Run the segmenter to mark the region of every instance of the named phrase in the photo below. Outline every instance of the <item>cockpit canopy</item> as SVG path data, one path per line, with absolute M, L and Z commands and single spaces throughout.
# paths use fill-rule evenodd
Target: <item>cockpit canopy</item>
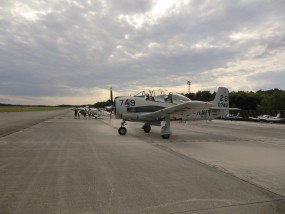
M 172 95 L 172 99 L 175 101 L 184 102 L 192 101 L 190 99 L 185 96 L 180 94 L 175 93 Z
M 167 102 L 176 104 L 180 104 L 186 102 L 191 101 L 190 99 L 183 95 L 177 93 L 173 93 L 171 92 L 167 93 L 164 91 L 153 91 L 145 92 L 147 91 L 143 91 L 133 96 L 136 97 L 145 97 L 146 100 L 150 100 L 160 102 Z

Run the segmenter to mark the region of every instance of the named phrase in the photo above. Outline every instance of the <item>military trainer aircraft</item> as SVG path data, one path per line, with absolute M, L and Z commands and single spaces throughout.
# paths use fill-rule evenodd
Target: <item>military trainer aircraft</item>
M 175 93 L 169 93 L 167 94 L 163 91 L 157 94 L 153 91 L 147 92 L 143 91 L 134 96 L 124 96 L 116 97 L 114 101 L 114 111 L 117 119 L 122 119 L 121 126 L 118 130 L 120 135 L 125 135 L 127 132 L 126 126 L 126 121 L 144 122 L 142 129 L 147 133 L 151 131 L 151 125 L 157 126 L 161 126 L 161 122 L 165 120 L 165 124 L 161 130 L 161 135 L 163 139 L 168 139 L 172 133 L 170 127 L 170 121 L 175 120 L 191 121 L 196 120 L 211 120 L 224 115 L 230 110 L 239 110 L 235 108 L 229 108 L 229 93 L 227 88 L 219 87 L 215 98 L 212 102 L 194 101 L 191 100 L 185 96 Z

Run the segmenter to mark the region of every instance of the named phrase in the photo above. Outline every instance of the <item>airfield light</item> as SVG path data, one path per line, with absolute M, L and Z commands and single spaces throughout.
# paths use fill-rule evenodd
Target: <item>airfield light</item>
M 189 81 L 187 81 L 188 89 L 188 93 L 190 93 L 190 88 L 191 82 Z

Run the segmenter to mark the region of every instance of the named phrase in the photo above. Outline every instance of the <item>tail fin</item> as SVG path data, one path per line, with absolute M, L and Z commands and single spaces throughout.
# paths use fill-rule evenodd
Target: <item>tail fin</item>
M 209 108 L 213 111 L 216 112 L 217 117 L 222 117 L 225 115 L 229 114 L 229 110 L 242 110 L 238 108 L 230 108 L 229 105 L 229 93 L 228 88 L 223 87 L 219 87 L 216 94 L 215 99 L 210 103 L 212 103 L 216 106 Z
M 215 99 L 210 103 L 212 103 L 217 107 L 221 109 L 225 109 L 229 108 L 229 92 L 227 88 L 223 87 L 219 87 L 216 94 Z
M 276 117 L 276 118 L 280 118 L 280 113 L 278 113 Z

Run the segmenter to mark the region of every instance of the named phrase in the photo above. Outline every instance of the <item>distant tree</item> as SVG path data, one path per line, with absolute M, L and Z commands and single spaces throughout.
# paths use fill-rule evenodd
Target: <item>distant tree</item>
M 211 101 L 213 100 L 216 93 L 217 92 L 212 93 L 209 91 L 199 91 L 195 93 L 189 93 L 185 94 L 185 96 L 192 100 L 207 101 Z
M 256 109 L 258 104 L 260 103 L 260 99 L 256 96 L 254 92 L 249 92 L 240 91 L 236 92 L 230 92 L 229 96 L 230 100 L 230 107 L 236 108 L 240 108 L 244 110 L 252 110 Z
M 185 94 L 181 94 L 183 95 L 187 97 L 192 100 L 195 100 L 196 98 L 196 94 L 194 93 L 188 93 L 186 94 L 184 95 Z
M 213 94 L 209 91 L 202 91 L 202 97 L 203 101 L 212 101 L 214 98 Z
M 97 103 L 93 105 L 93 107 L 98 108 L 104 108 L 104 107 L 112 105 L 112 101 L 110 100 L 108 100 L 104 102 L 97 102 Z
M 259 105 L 257 107 L 258 110 L 284 110 L 285 108 L 285 91 L 277 89 L 273 89 L 275 90 L 264 91 L 260 91 L 257 93 L 259 93 L 261 97 L 261 101 Z

